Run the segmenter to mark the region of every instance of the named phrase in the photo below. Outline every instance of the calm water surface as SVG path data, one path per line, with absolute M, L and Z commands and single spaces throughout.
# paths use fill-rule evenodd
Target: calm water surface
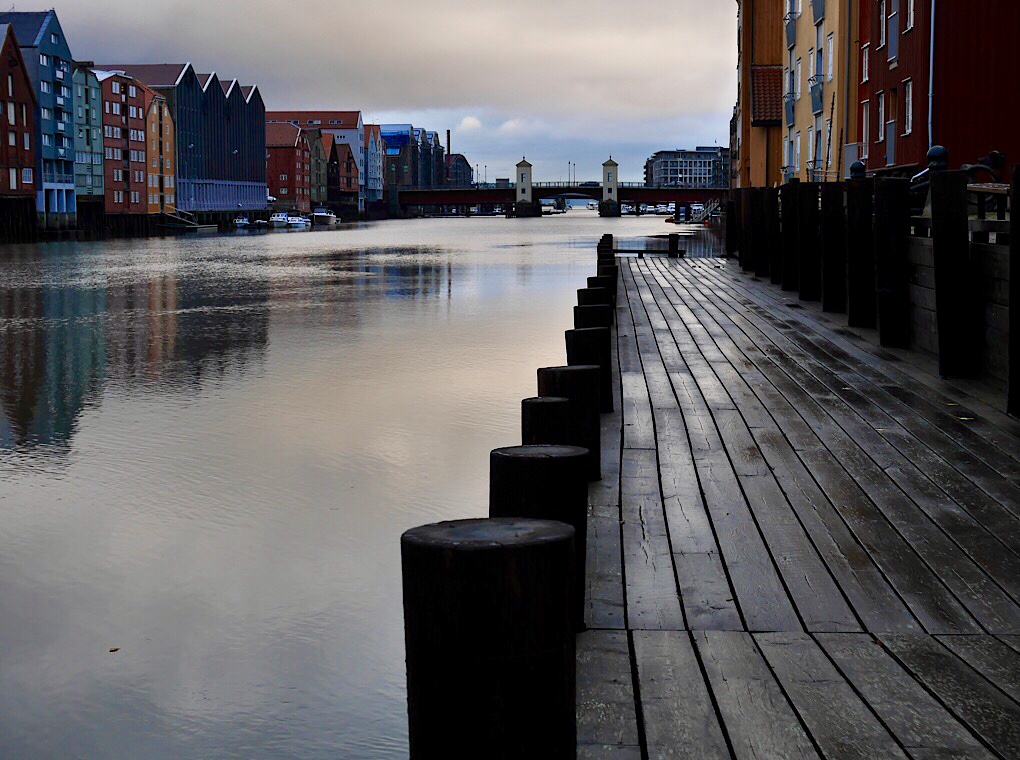
M 594 243 L 605 230 L 632 237 L 664 232 L 661 218 L 602 220 L 585 211 L 547 220 L 480 218 L 391 222 L 321 232 L 0 248 L 0 757 L 267 758 L 398 758 L 406 755 L 399 535 L 424 522 L 486 514 L 488 450 L 519 442 L 519 399 L 534 394 L 536 367 L 564 363 L 563 330 L 571 327 L 574 292 L 594 270 Z

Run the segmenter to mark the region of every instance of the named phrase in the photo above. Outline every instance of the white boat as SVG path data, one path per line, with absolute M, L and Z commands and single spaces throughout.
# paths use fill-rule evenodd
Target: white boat
M 586 206 L 588 211 L 598 211 L 599 207 L 599 203 L 593 200 L 587 202 Z
M 272 214 L 269 220 L 269 226 L 276 228 L 280 228 L 287 227 L 289 219 L 288 214 L 284 212 L 277 212 Z
M 235 228 L 247 228 L 250 224 L 248 217 L 244 216 L 239 216 L 234 219 L 234 224 Z
M 294 228 L 300 228 L 308 226 L 311 226 L 311 221 L 305 217 L 301 216 L 288 216 L 287 220 L 288 226 Z
M 334 213 L 325 208 L 318 208 L 313 212 L 312 221 L 314 225 L 335 226 L 337 223 L 337 218 Z

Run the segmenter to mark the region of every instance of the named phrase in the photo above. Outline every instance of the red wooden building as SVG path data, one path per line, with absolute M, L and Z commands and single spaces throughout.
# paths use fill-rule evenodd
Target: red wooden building
M 30 79 L 12 28 L 6 24 L 0 24 L 0 103 L 3 109 L 0 118 L 0 196 L 27 196 L 34 199 L 36 191 L 34 129 L 35 100 Z
M 859 21 L 860 37 L 859 151 L 870 171 L 892 166 L 926 165 L 926 153 L 933 143 L 948 148 L 951 167 L 974 163 L 995 149 L 1007 155 L 1008 164 L 1020 164 L 1020 71 L 1014 47 L 1020 27 L 1020 3 L 1015 0 L 984 0 L 966 3 L 953 0 L 861 0 Z
M 95 71 L 102 88 L 105 201 L 105 209 L 108 216 L 127 215 L 147 215 L 149 211 L 146 151 L 146 130 L 147 106 L 155 95 L 143 84 L 119 71 Z
M 273 207 L 282 210 L 296 210 L 300 212 L 309 212 L 311 203 L 311 148 L 306 134 L 300 127 L 286 122 L 272 122 L 266 124 L 267 164 L 268 168 L 267 181 L 270 196 L 276 197 Z

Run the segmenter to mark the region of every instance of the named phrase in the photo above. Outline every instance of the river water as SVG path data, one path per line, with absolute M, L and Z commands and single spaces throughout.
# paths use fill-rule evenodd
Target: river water
M 488 450 L 519 442 L 519 399 L 535 394 L 535 368 L 564 363 L 563 331 L 571 326 L 574 292 L 595 269 L 595 241 L 606 231 L 633 238 L 666 232 L 660 218 L 601 220 L 593 213 L 578 210 L 547 219 L 472 218 L 383 222 L 325 231 L 0 248 L 0 757 L 114 758 L 398 758 L 406 755 L 399 535 L 418 524 L 486 514 Z M 716 241 L 702 233 L 691 245 L 710 252 Z

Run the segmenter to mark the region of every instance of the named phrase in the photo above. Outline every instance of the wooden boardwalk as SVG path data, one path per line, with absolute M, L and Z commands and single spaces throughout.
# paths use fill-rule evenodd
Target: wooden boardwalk
M 732 260 L 620 259 L 616 356 L 617 413 L 603 416 L 603 481 L 592 485 L 587 580 L 587 630 L 578 640 L 578 737 L 580 758 L 971 758 L 1020 756 L 1020 423 L 917 368 L 836 328 L 774 287 L 742 274 Z

